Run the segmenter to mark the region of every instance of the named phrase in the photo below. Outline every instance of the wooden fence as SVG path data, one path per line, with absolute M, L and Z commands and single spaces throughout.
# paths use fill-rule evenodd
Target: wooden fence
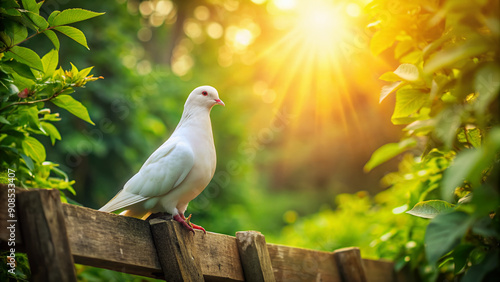
M 86 265 L 170 281 L 368 281 L 406 281 L 403 276 L 394 274 L 392 262 L 378 260 L 362 259 L 358 248 L 349 248 L 328 252 L 304 249 L 266 243 L 263 235 L 254 231 L 237 232 L 235 237 L 216 233 L 196 231 L 194 235 L 173 220 L 156 219 L 149 221 L 102 212 L 83 207 L 61 203 L 58 190 L 16 190 L 16 215 L 14 219 L 8 217 L 7 185 L 0 187 L 0 241 L 2 250 L 10 250 L 8 243 L 14 233 L 16 252 L 27 252 L 33 281 L 76 281 L 74 263 Z M 9 228 L 13 223 L 16 227 L 15 232 L 10 232 Z

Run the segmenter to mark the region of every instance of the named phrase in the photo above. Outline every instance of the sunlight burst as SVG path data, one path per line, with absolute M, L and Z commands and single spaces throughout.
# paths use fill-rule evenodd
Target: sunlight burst
M 302 116 L 306 116 L 317 131 L 323 131 L 325 127 L 331 126 L 332 122 L 342 124 L 346 129 L 347 119 L 356 120 L 348 87 L 344 82 L 346 78 L 344 72 L 348 59 L 345 50 L 348 41 L 354 36 L 349 30 L 350 19 L 357 14 L 354 8 L 347 8 L 345 3 L 322 0 L 308 1 L 281 0 L 273 2 L 288 19 L 289 32 L 264 52 L 260 57 L 266 57 L 270 64 L 270 75 L 271 83 L 276 89 L 278 94 L 276 101 L 292 107 L 295 114 Z

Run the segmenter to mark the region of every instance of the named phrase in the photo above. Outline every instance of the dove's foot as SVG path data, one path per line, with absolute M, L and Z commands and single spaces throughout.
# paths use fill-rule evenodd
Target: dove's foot
M 194 229 L 201 230 L 206 234 L 206 230 L 202 227 L 198 225 L 194 224 L 190 222 L 191 215 L 187 216 L 189 217 L 187 218 L 182 214 L 178 214 L 173 217 L 174 219 L 175 220 L 179 222 L 186 228 L 194 233 Z

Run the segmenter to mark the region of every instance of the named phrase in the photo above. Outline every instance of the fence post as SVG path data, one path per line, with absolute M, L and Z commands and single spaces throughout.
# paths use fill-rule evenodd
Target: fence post
M 166 281 L 204 281 L 201 267 L 198 261 L 194 258 L 193 253 L 194 244 L 193 235 L 186 228 L 182 227 L 179 223 L 172 220 L 167 220 L 155 218 L 149 221 L 152 234 L 161 267 L 164 273 Z
M 76 281 L 76 274 L 74 266 L 73 257 L 70 248 L 60 197 L 60 192 L 57 190 L 49 190 L 41 189 L 28 191 L 18 194 L 18 210 L 23 240 L 27 253 L 32 275 L 32 281 L 39 281 L 56 282 L 69 281 Z
M 355 247 L 351 248 L 347 248 L 339 249 L 334 251 L 334 256 L 336 260 L 338 269 L 340 274 L 343 281 L 356 282 L 367 282 L 365 271 L 361 257 L 359 248 Z
M 243 270 L 244 276 L 246 281 L 259 281 L 274 282 L 275 279 L 270 257 L 264 235 L 259 232 L 253 231 L 245 231 L 241 232 L 236 232 L 236 236 L 238 248 Z

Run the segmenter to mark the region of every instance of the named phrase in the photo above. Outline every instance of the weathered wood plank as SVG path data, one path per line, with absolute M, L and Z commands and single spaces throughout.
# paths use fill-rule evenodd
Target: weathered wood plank
M 163 272 L 156 251 L 149 223 L 139 219 L 102 212 L 87 208 L 67 204 L 63 204 L 63 208 L 66 218 L 66 222 L 71 246 L 76 263 L 114 270 L 154 278 L 163 279 Z M 204 278 L 209 281 L 219 280 L 224 281 L 243 281 L 243 275 L 238 253 L 235 237 L 207 232 L 207 235 L 198 230 L 194 237 L 194 244 L 193 255 L 200 264 Z
M 364 266 L 361 257 L 359 248 L 345 248 L 334 251 L 334 255 L 336 259 L 338 268 L 343 281 L 348 282 L 367 282 Z
M 380 260 L 362 259 L 365 271 L 366 277 L 368 282 L 394 282 L 398 281 L 394 269 L 394 263 L 389 261 Z
M 255 281 L 260 282 L 269 281 L 274 282 L 275 280 L 271 262 L 264 235 L 259 232 L 253 231 L 246 231 L 242 232 L 237 232 L 236 236 L 240 258 L 242 263 L 244 275 L 246 281 Z
M 276 281 L 288 281 L 292 282 L 299 281 L 319 281 L 340 282 L 341 280 L 333 253 L 285 246 L 272 244 L 267 244 Z
M 66 230 L 64 218 L 60 198 L 59 190 L 34 190 L 22 193 L 18 196 L 19 214 L 19 219 L 21 227 L 23 231 L 23 240 L 26 246 L 33 281 L 53 282 L 70 281 L 76 281 L 76 273 Z
M 15 242 L 15 246 L 16 252 L 20 252 L 24 250 L 24 246 L 22 244 L 22 237 L 20 232 L 19 221 L 17 223 L 14 232 L 10 232 L 8 228 L 10 224 L 8 220 L 10 220 L 8 210 L 9 200 L 8 185 L 0 184 L 0 248 L 5 250 L 6 249 L 10 249 L 14 243 L 9 244 L 10 240 Z M 18 194 L 23 192 L 27 190 L 20 188 L 16 187 L 15 189 L 16 199 Z M 15 206 L 15 215 L 14 220 L 18 220 L 18 216 L 17 201 Z M 15 238 L 11 239 L 11 234 Z
M 76 263 L 114 270 L 133 274 L 162 279 L 163 275 L 159 261 L 157 256 L 148 222 L 139 219 L 101 212 L 88 208 L 65 204 L 64 203 L 63 208 L 66 220 L 66 225 L 73 254 Z
M 166 281 L 200 281 L 204 281 L 200 265 L 194 257 L 193 252 L 194 247 L 193 238 L 194 234 L 190 234 L 190 231 L 183 227 L 173 220 L 153 219 L 149 222 L 156 250 Z

